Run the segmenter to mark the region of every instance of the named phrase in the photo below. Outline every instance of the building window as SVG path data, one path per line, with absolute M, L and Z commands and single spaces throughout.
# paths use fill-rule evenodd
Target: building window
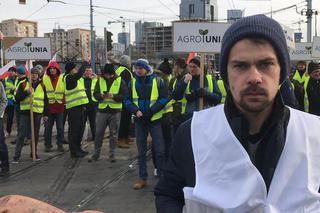
M 193 13 L 194 15 L 194 4 L 189 4 L 189 18 Z
M 210 11 L 211 21 L 214 21 L 214 6 L 211 5 L 210 7 Z

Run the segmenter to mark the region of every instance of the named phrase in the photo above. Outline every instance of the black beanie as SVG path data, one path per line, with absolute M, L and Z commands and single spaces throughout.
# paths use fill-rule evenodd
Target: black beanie
M 308 65 L 308 72 L 310 75 L 313 71 L 317 70 L 320 70 L 320 62 L 311 61 Z
M 168 75 L 172 73 L 172 71 L 171 64 L 170 64 L 168 59 L 166 57 L 163 62 L 159 65 L 158 69 L 164 73 Z
M 228 28 L 223 37 L 221 45 L 221 51 L 219 67 L 221 77 L 228 86 L 227 71 L 227 67 L 229 54 L 232 47 L 239 41 L 246 38 L 251 38 L 264 39 L 271 43 L 277 55 L 278 60 L 281 68 L 280 79 L 280 85 L 287 77 L 287 73 L 289 69 L 290 65 L 290 60 L 285 37 L 283 30 L 279 23 L 272 19 L 264 15 L 256 15 L 243 18 L 233 24 Z
M 70 73 L 70 71 L 76 67 L 76 64 L 73 62 L 67 62 L 65 66 L 65 69 L 66 73 Z
M 189 65 L 191 63 L 196 64 L 199 68 L 200 66 L 200 62 L 199 57 L 195 57 L 193 58 L 189 61 Z
M 114 64 L 108 63 L 106 64 L 105 65 L 102 71 L 102 74 L 115 74 L 115 71 Z

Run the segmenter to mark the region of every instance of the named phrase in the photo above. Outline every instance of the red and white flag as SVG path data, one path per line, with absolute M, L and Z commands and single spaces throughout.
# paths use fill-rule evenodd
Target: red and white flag
M 3 79 L 9 75 L 8 71 L 10 67 L 12 67 L 16 65 L 15 62 L 15 60 L 13 60 L 11 61 L 1 68 L 0 69 L 0 79 Z

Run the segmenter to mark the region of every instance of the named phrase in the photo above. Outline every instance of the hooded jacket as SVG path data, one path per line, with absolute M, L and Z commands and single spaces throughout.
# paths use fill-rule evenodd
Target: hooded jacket
M 55 89 L 59 78 L 61 74 L 62 74 L 61 69 L 59 65 L 56 61 L 50 61 L 46 69 L 45 75 L 47 75 L 50 77 L 51 83 L 53 87 L 53 89 Z M 61 104 L 56 102 L 48 105 L 49 113 L 63 113 L 64 109 L 64 97 L 63 100 Z M 48 69 L 52 67 L 53 67 L 57 69 L 57 74 L 54 76 L 53 77 Z
M 158 112 L 164 108 L 168 101 L 167 95 L 167 91 L 164 84 L 162 80 L 159 81 L 158 88 L 159 96 L 157 102 L 150 107 L 150 99 L 152 87 L 152 83 L 154 78 L 157 78 L 157 76 L 152 70 L 148 72 L 146 76 L 139 76 L 134 73 L 134 77 L 136 80 L 136 85 L 135 85 L 139 99 L 138 100 L 138 106 L 137 106 L 133 103 L 132 96 L 132 82 L 129 83 L 128 88 L 128 92 L 124 102 L 125 107 L 133 114 L 135 115 L 138 110 L 142 112 L 146 119 L 150 120 L 150 119 L 154 114 Z

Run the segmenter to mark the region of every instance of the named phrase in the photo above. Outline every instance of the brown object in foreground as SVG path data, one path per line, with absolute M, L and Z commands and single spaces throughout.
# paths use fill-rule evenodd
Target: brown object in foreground
M 66 211 L 64 211 L 48 204 L 44 202 L 31 198 L 25 196 L 17 195 L 6 195 L 8 196 L 0 197 L 0 213 L 35 213 L 33 212 L 42 213 L 66 213 Z M 103 213 L 99 211 L 86 210 L 88 211 L 84 211 L 81 213 Z
M 147 186 L 147 181 L 145 180 L 140 180 L 138 181 L 134 184 L 133 189 L 138 190 L 143 189 L 141 188 L 146 188 Z

